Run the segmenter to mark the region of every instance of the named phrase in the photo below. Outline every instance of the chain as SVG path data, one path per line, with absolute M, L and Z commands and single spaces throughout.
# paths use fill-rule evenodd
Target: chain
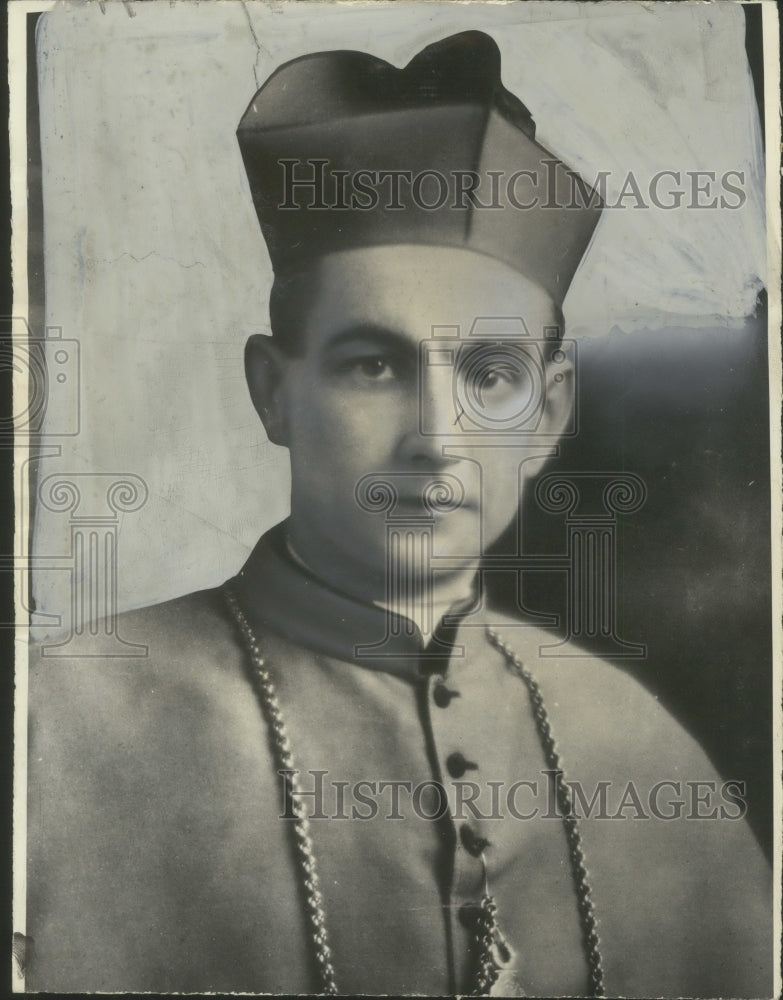
M 489 996 L 493 987 L 498 980 L 501 969 L 507 967 L 512 952 L 499 927 L 497 919 L 497 905 L 493 897 L 485 891 L 478 909 L 475 931 L 478 960 L 473 987 L 469 996 Z M 498 964 L 498 956 L 504 964 Z
M 267 725 L 277 770 L 287 772 L 286 799 L 288 809 L 295 817 L 293 825 L 296 854 L 303 876 L 306 908 L 321 985 L 320 994 L 338 995 L 327 930 L 325 906 L 320 889 L 316 860 L 307 816 L 304 810 L 291 750 L 275 688 L 254 633 L 243 612 L 231 587 L 227 586 L 225 590 L 228 605 L 245 642 L 252 667 L 251 678 Z M 557 797 L 568 841 L 570 859 L 590 976 L 591 996 L 604 997 L 603 972 L 596 921 L 577 819 L 573 811 L 570 791 L 563 780 L 563 770 L 540 689 L 536 680 L 520 659 L 493 629 L 486 628 L 487 639 L 504 657 L 508 665 L 525 685 L 531 698 L 536 726 L 548 767 L 556 774 Z M 485 950 L 488 954 L 491 943 L 495 913 L 494 900 L 488 899 Z M 482 967 L 477 987 L 485 990 L 492 985 L 495 976 Z
M 303 876 L 307 916 L 312 939 L 315 945 L 315 956 L 321 983 L 321 994 L 338 995 L 327 932 L 325 907 L 320 889 L 316 860 L 307 816 L 304 810 L 290 746 L 272 678 L 267 669 L 255 636 L 231 588 L 226 586 L 227 602 L 246 644 L 250 657 L 252 672 L 251 678 L 265 719 L 269 728 L 276 769 L 288 772 L 285 787 L 287 806 L 295 818 L 293 825 L 296 854 Z
M 591 996 L 604 997 L 603 965 L 599 947 L 600 943 L 588 876 L 577 818 L 574 812 L 570 790 L 563 780 L 564 772 L 538 682 L 518 656 L 495 631 L 487 626 L 486 634 L 489 641 L 504 657 L 509 666 L 526 687 L 531 699 L 536 726 L 548 768 L 555 773 L 557 798 L 568 841 L 570 862 L 574 880 L 585 951 L 589 969 Z

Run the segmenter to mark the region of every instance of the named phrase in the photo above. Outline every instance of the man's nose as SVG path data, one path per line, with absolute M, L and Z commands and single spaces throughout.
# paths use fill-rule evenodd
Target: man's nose
M 444 446 L 454 443 L 460 432 L 459 415 L 454 392 L 453 371 L 449 366 L 424 368 L 422 372 L 415 412 L 409 415 L 406 431 L 400 443 L 402 458 L 419 465 L 428 463 L 437 467 L 445 467 L 457 460 L 444 454 Z

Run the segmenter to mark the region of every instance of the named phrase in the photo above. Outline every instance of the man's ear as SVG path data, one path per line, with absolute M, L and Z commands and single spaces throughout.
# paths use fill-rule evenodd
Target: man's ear
M 556 364 L 547 364 L 543 410 L 537 430 L 538 434 L 547 436 L 543 439 L 554 447 L 568 424 L 575 401 L 574 365 L 571 359 L 567 358 L 563 362 Z M 525 461 L 526 476 L 536 476 L 550 456 L 545 454 L 538 458 L 532 458 Z
M 287 446 L 287 439 L 284 400 L 282 390 L 283 377 L 287 362 L 287 358 L 274 342 L 270 336 L 255 334 L 249 337 L 245 349 L 245 372 L 251 398 L 255 408 L 262 421 L 270 441 L 275 444 Z
M 575 376 L 573 360 L 567 354 L 564 360 L 558 364 L 548 363 L 546 371 L 546 395 L 540 428 L 541 432 L 559 438 L 568 425 L 575 402 Z

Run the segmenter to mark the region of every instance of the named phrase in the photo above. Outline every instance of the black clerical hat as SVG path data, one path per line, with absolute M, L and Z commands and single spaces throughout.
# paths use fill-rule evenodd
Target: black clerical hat
M 602 208 L 599 197 L 574 172 L 535 140 L 535 123 L 525 106 L 501 84 L 499 47 L 487 34 L 471 30 L 425 47 L 403 70 L 361 51 L 329 51 L 305 56 L 282 65 L 257 92 L 239 124 L 238 138 L 256 210 L 276 273 L 332 251 L 365 246 L 417 244 L 461 247 L 494 257 L 540 284 L 560 304 L 592 236 Z

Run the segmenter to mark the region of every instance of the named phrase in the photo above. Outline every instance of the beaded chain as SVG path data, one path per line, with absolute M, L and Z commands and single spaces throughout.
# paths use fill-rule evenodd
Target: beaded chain
M 500 947 L 508 951 L 508 946 L 499 929 L 497 919 L 497 905 L 493 897 L 485 893 L 480 904 L 476 926 L 476 943 L 478 947 L 478 966 L 470 996 L 488 996 L 493 986 L 499 978 L 499 968 L 495 956 L 496 949 Z
M 307 816 L 303 806 L 289 742 L 272 678 L 266 667 L 254 633 L 230 587 L 225 587 L 228 604 L 246 644 L 252 664 L 252 680 L 266 722 L 269 727 L 276 768 L 288 772 L 288 779 L 285 784 L 287 815 L 294 815 L 293 831 L 297 859 L 302 871 L 308 923 L 315 948 L 315 956 L 322 987 L 321 994 L 338 995 L 327 930 L 325 909 L 320 887 L 315 855 Z
M 316 857 L 287 734 L 273 681 L 267 668 L 255 635 L 231 587 L 226 585 L 225 592 L 228 605 L 245 643 L 251 662 L 251 679 L 265 720 L 269 728 L 276 769 L 288 772 L 285 789 L 287 808 L 294 817 L 294 842 L 297 860 L 302 871 L 306 910 L 323 995 L 338 995 L 327 929 L 326 913 L 317 871 Z M 591 996 L 604 997 L 603 972 L 595 916 L 577 821 L 573 811 L 570 791 L 563 780 L 563 771 L 538 683 L 519 658 L 489 626 L 486 630 L 487 639 L 504 657 L 508 665 L 525 685 L 531 698 L 537 730 L 548 766 L 556 775 L 557 798 L 566 832 L 590 977 Z M 487 896 L 482 902 L 484 914 L 479 936 L 482 956 L 473 995 L 485 995 L 498 976 L 489 959 L 492 946 L 498 939 L 495 902 Z
M 599 948 L 600 942 L 577 818 L 573 810 L 571 792 L 564 780 L 564 772 L 538 682 L 518 656 L 493 629 L 486 627 L 486 634 L 489 641 L 504 657 L 508 665 L 527 688 L 531 699 L 537 730 L 549 770 L 555 772 L 557 798 L 568 841 L 571 866 L 575 887 L 583 937 L 583 943 L 589 968 L 591 996 L 604 997 L 603 965 Z

